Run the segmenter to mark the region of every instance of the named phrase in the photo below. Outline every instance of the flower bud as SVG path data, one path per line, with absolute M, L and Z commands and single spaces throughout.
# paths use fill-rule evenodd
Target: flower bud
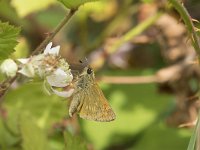
M 0 71 L 8 77 L 14 77 L 16 75 L 18 68 L 17 64 L 11 59 L 8 59 L 4 60 L 0 67 Z

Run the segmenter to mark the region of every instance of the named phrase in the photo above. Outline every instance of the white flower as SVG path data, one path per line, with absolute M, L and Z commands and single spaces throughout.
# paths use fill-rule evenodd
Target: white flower
M 60 58 L 59 54 L 60 46 L 52 47 L 52 42 L 45 47 L 44 53 L 30 57 L 31 58 L 22 59 L 18 59 L 19 62 L 21 62 L 22 66 L 20 70 L 18 72 L 28 77 L 32 78 L 36 76 L 38 76 L 43 79 L 44 79 L 44 88 L 48 90 L 45 91 L 53 92 L 58 95 L 64 97 L 68 97 L 73 93 L 74 89 L 71 89 L 67 91 L 57 91 L 56 88 L 61 88 L 66 87 L 72 82 L 73 78 L 69 65 L 63 58 Z
M 19 62 L 22 63 L 22 67 L 18 72 L 28 77 L 34 77 L 36 75 L 40 76 L 42 78 L 54 71 L 55 66 L 57 61 L 58 61 L 58 56 L 60 48 L 60 46 L 57 46 L 52 48 L 52 42 L 45 47 L 44 53 L 30 57 L 31 58 L 26 58 L 18 59 Z
M 61 97 L 66 97 L 64 98 L 69 97 L 73 94 L 74 91 L 74 88 L 70 85 L 66 86 L 68 87 L 60 88 L 51 86 L 45 79 L 43 83 L 43 88 L 46 93 L 50 95 L 53 93 Z
M 70 89 L 66 91 L 60 91 L 56 90 L 53 88 L 50 89 L 57 95 L 61 97 L 69 97 L 73 94 L 74 90 L 75 89 Z
M 73 77 L 69 69 L 66 73 L 64 70 L 63 70 L 59 68 L 56 70 L 50 75 L 46 77 L 47 81 L 51 86 L 60 87 L 65 87 L 71 83 L 71 82 L 73 78 Z
M 45 56 L 47 54 L 51 54 L 58 55 L 59 54 L 60 46 L 58 46 L 51 48 L 52 46 L 52 42 L 50 42 L 46 47 L 44 51 Z
M 0 71 L 8 77 L 14 77 L 16 75 L 18 68 L 17 64 L 11 59 L 8 59 L 4 60 L 0 67 Z

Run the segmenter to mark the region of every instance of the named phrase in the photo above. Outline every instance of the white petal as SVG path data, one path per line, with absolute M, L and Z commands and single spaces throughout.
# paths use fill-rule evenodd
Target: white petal
M 61 69 L 57 69 L 54 73 L 46 77 L 47 81 L 51 86 L 60 87 L 65 87 L 71 83 L 71 82 L 73 78 L 73 77 L 70 72 L 68 73 L 65 72 Z
M 17 59 L 20 63 L 24 64 L 28 63 L 29 59 L 30 58 L 20 58 L 22 59 Z
M 47 78 L 46 78 L 48 83 L 52 86 L 59 87 L 65 87 L 70 84 L 68 83 L 64 83 L 64 82 L 59 80 L 59 76 L 55 76 L 51 75 L 52 76 L 47 76 Z
M 51 48 L 52 46 L 52 42 L 50 42 L 46 47 L 44 51 L 45 56 L 46 54 L 50 54 L 57 55 L 59 54 L 60 46 L 58 46 Z
M 63 70 L 59 68 L 56 70 L 55 69 L 55 73 L 54 71 L 55 75 L 59 75 L 66 76 L 67 75 L 64 70 Z
M 51 48 L 48 52 L 48 54 L 51 54 L 58 55 L 60 50 L 60 46 L 58 46 Z
M 52 42 L 50 42 L 46 47 L 44 51 L 44 54 L 48 54 L 48 52 L 51 48 L 52 46 Z
M 35 72 L 33 66 L 30 64 L 25 65 L 21 70 L 18 71 L 18 72 L 28 77 L 34 77 L 35 76 Z
M 52 91 L 57 95 L 61 97 L 69 97 L 73 94 L 74 90 L 75 89 L 70 89 L 67 91 L 58 91 L 52 88 Z

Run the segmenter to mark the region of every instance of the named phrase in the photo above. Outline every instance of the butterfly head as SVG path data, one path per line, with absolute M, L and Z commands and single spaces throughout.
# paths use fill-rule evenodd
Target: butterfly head
M 93 70 L 89 65 L 89 63 L 87 59 L 84 60 L 86 61 L 79 60 L 80 64 L 83 68 L 81 70 L 81 74 L 82 76 L 86 75 L 90 76 L 94 76 L 94 71 Z
M 95 77 L 93 69 L 91 67 L 87 66 L 88 67 L 85 67 L 82 73 L 82 76 L 84 76 L 89 79 L 93 80 Z

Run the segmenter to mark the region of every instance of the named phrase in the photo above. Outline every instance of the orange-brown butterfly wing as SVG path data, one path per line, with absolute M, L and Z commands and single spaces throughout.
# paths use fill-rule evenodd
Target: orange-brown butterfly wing
M 99 86 L 95 83 L 92 84 L 92 85 L 80 91 L 82 93 L 79 93 L 80 103 L 77 109 L 77 110 L 79 113 L 80 117 L 85 119 L 97 121 L 106 122 L 114 120 L 116 118 L 115 114 L 104 96 L 104 95 Z

